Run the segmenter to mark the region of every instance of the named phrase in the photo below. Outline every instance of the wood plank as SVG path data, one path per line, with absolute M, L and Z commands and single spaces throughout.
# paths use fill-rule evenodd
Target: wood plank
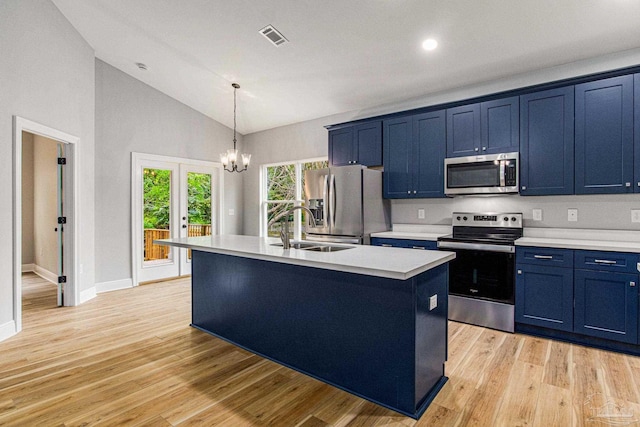
M 496 420 L 496 425 L 513 426 L 524 426 L 531 425 L 534 419 L 536 406 L 542 380 L 543 372 L 543 367 L 532 363 L 516 361 L 511 372 L 509 384 L 505 392 L 502 404 L 499 410 L 498 416 Z
M 533 424 L 534 427 L 565 426 L 569 426 L 573 425 L 573 410 L 570 390 L 566 388 L 558 387 L 548 384 L 542 383 L 540 387 L 540 392 L 537 401 L 537 405 L 535 411 L 535 416 Z

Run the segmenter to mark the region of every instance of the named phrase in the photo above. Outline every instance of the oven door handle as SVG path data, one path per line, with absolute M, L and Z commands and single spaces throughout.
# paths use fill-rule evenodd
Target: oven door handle
M 515 246 L 505 245 L 482 244 L 474 243 L 459 242 L 439 241 L 437 244 L 438 248 L 443 249 L 457 249 L 476 250 L 496 252 L 509 253 L 515 253 Z

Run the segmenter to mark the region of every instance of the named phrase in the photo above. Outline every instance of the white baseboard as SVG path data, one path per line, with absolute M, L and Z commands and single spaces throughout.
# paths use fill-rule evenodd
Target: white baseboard
M 29 264 L 23 264 L 22 267 L 22 272 L 34 272 L 35 270 L 35 264 L 31 263 Z
M 96 283 L 96 293 L 100 293 L 131 288 L 133 287 L 133 282 L 131 278 L 123 279 L 119 280 L 111 281 Z
M 79 304 L 82 304 L 96 297 L 97 295 L 96 291 L 96 287 L 91 287 L 91 288 L 81 291 Z
M 2 341 L 16 334 L 17 333 L 15 321 L 11 320 L 11 321 L 5 323 L 1 325 L 0 326 L 0 341 Z
M 56 285 L 58 284 L 58 275 L 43 268 L 37 265 L 35 265 L 33 272 L 44 279 Z

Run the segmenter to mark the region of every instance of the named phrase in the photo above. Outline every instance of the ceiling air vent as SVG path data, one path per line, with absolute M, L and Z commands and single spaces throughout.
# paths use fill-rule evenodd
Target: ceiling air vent
M 265 27 L 259 31 L 260 33 L 276 46 L 279 46 L 289 41 L 276 29 L 270 25 Z

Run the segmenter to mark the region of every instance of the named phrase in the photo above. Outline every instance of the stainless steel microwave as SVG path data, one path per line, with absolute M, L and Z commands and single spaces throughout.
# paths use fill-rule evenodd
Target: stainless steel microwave
M 519 152 L 451 158 L 445 159 L 444 166 L 445 194 L 449 196 L 471 194 L 495 194 L 518 193 L 519 185 Z

